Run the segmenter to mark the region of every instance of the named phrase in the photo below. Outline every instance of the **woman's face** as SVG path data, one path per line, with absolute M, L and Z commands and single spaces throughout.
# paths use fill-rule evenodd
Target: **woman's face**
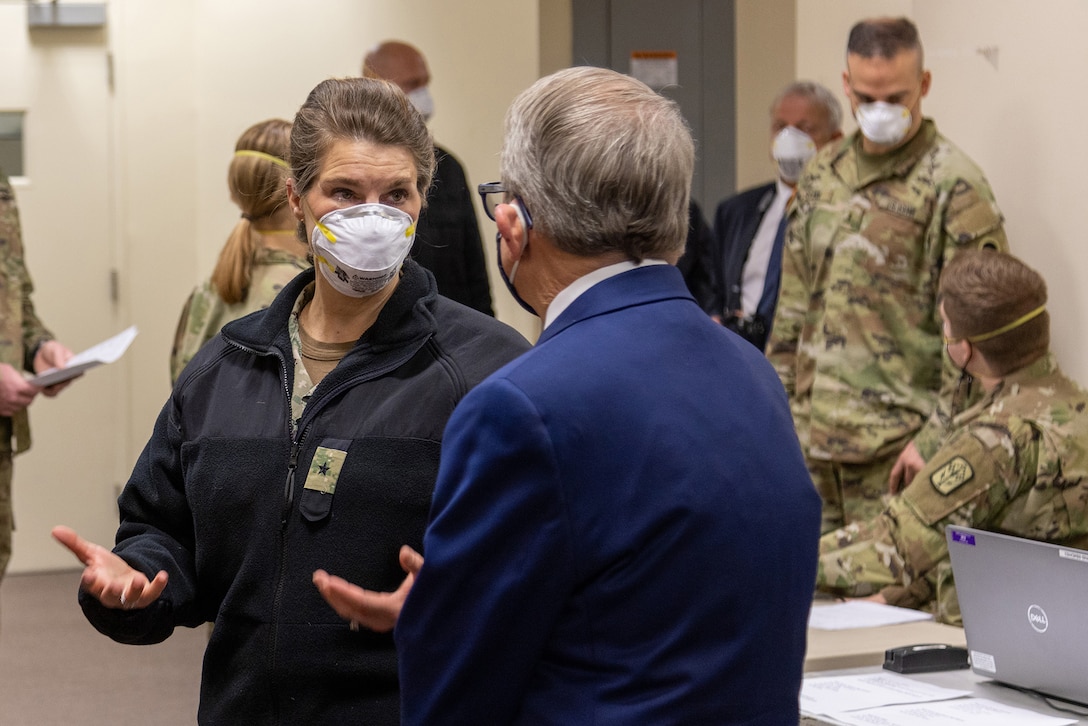
M 290 179 L 288 183 L 290 203 L 297 219 L 305 221 L 307 240 L 312 234 L 315 221 L 332 211 L 366 203 L 379 203 L 402 210 L 418 221 L 422 200 L 416 186 L 417 170 L 411 153 L 406 147 L 377 144 L 367 141 L 341 139 L 333 142 L 326 154 L 314 183 L 304 195 L 299 195 Z

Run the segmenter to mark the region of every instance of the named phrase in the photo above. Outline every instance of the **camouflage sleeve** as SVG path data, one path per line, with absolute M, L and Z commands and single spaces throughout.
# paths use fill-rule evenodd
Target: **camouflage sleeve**
M 20 267 L 23 274 L 22 286 L 23 328 L 24 369 L 33 372 L 34 368 L 33 362 L 35 354 L 40 343 L 54 338 L 53 334 L 45 327 L 36 314 L 32 300 L 33 284 L 24 265 L 20 262 Z
M 13 311 L 17 305 L 20 312 L 0 322 L 4 329 L 3 335 L 14 344 L 17 337 L 22 351 L 22 364 L 26 370 L 33 370 L 33 355 L 38 344 L 53 337 L 37 316 L 32 301 L 33 285 L 25 264 L 24 253 L 18 209 L 13 190 L 7 177 L 0 171 L 0 244 L 4 257 L 2 262 L 6 288 L 3 292 L 5 309 Z M 21 319 L 21 330 L 8 329 L 9 320 Z M 13 356 L 12 363 L 16 363 L 20 358 Z
M 903 565 L 893 538 L 894 522 L 887 511 L 875 519 L 865 522 L 855 522 L 846 527 L 823 535 L 820 539 L 816 589 L 842 596 L 859 597 L 871 595 L 890 585 L 900 584 Z
M 865 596 L 880 592 L 889 604 L 922 609 L 936 604 L 938 612 L 957 613 L 954 590 L 948 583 L 945 527 L 950 523 L 981 527 L 991 523 L 1023 486 L 1021 471 L 1034 470 L 1033 438 L 1026 430 L 1015 437 L 1003 428 L 986 425 L 966 427 L 952 436 L 900 496 L 893 497 L 884 513 L 870 522 L 856 523 L 821 537 L 817 582 L 818 589 L 846 596 Z
M 801 333 L 809 305 L 810 290 L 807 283 L 806 244 L 806 233 L 804 219 L 795 209 L 791 209 L 782 256 L 782 266 L 779 298 L 771 333 L 766 349 L 767 355 L 779 376 L 790 398 L 795 395 L 797 356 Z
M 170 358 L 170 373 L 171 385 L 176 382 L 183 369 L 204 344 L 218 332 L 224 304 L 221 299 L 211 288 L 207 282 L 193 289 L 183 308 L 176 330 Z
M 950 433 L 951 417 L 942 400 L 912 441 L 921 456 L 925 461 L 929 461 L 937 452 L 941 443 Z
M 958 606 L 951 582 L 945 530 L 949 524 L 988 528 L 995 525 L 1011 501 L 1029 486 L 1037 455 L 1037 443 L 1029 426 L 1017 426 L 1015 432 L 996 424 L 980 422 L 955 432 L 908 487 L 889 506 L 897 524 L 893 539 L 903 564 L 903 584 L 911 587 L 883 592 L 889 604 L 911 607 L 929 606 L 924 598 L 931 599 L 942 621 L 951 622 L 958 618 Z

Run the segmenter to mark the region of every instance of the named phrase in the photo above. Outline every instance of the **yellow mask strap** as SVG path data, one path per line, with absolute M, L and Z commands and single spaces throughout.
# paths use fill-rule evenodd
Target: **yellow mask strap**
M 286 169 L 290 168 L 288 163 L 284 160 L 271 154 L 254 150 L 238 150 L 234 152 L 234 156 L 242 156 L 260 158 L 273 163 Z
M 337 240 L 333 232 L 325 225 L 319 220 L 315 220 L 315 226 L 331 243 L 335 244 Z
M 1044 304 L 1008 324 L 989 332 L 965 338 L 968 342 L 975 343 L 991 339 L 1016 328 L 1026 323 L 1042 314 L 1047 309 Z

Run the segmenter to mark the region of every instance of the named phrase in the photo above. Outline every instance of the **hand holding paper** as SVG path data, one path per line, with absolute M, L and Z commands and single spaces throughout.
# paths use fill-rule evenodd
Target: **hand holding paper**
M 46 387 L 71 379 L 89 369 L 105 363 L 112 363 L 119 359 L 127 349 L 138 332 L 135 326 L 131 326 L 120 333 L 82 352 L 72 356 L 63 367 L 48 369 L 28 379 L 29 383 L 35 386 Z

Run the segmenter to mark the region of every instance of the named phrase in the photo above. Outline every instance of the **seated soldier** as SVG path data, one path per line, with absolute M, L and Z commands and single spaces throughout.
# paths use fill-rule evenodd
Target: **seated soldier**
M 885 511 L 876 518 L 825 534 L 821 539 L 817 586 L 818 590 L 932 611 L 940 622 L 962 624 L 944 535 L 947 524 L 963 525 L 1083 548 L 1088 544 L 1088 392 L 1061 373 L 1049 349 L 1049 319 L 1046 310 L 1046 286 L 1039 274 L 1011 255 L 985 250 L 962 251 L 948 264 L 940 279 L 939 300 L 948 356 L 962 372 L 958 394 L 966 394 L 973 382 L 982 387 L 983 399 L 966 410 L 953 411 L 940 447 L 905 490 L 891 499 Z M 967 396 L 956 395 L 953 407 Z

